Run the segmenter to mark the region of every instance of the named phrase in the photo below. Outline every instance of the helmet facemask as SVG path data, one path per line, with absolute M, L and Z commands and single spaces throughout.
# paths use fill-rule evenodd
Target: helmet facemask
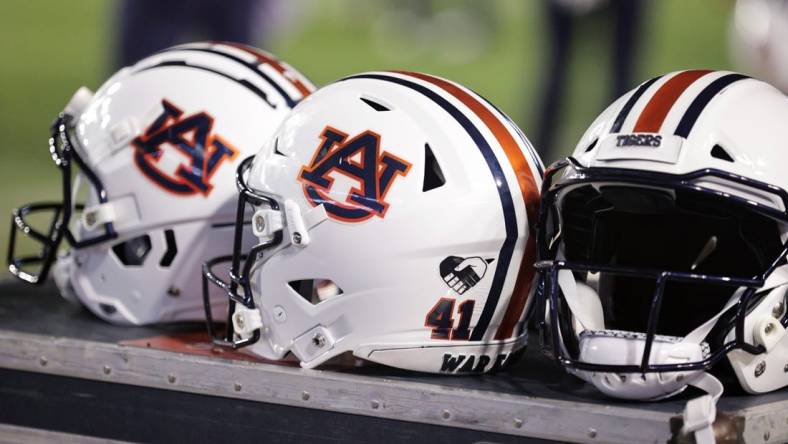
M 88 193 L 86 200 L 99 206 L 107 202 L 107 194 L 101 181 L 79 155 L 72 140 L 74 118 L 69 114 L 61 113 L 52 125 L 49 150 L 56 167 L 60 170 L 62 178 L 62 202 L 39 202 L 25 205 L 13 210 L 7 260 L 10 272 L 20 279 L 33 284 L 42 284 L 46 279 L 53 264 L 57 260 L 58 250 L 64 237 L 71 248 L 77 249 L 89 247 L 118 237 L 111 221 L 102 222 L 100 211 L 83 212 L 87 203 L 79 200 L 80 193 Z M 17 231 L 21 231 L 27 238 L 40 245 L 36 254 L 17 253 Z M 32 220 L 38 218 L 45 218 L 49 222 L 44 229 Z M 90 230 L 82 229 L 89 226 Z
M 247 253 L 242 252 L 244 231 L 250 218 L 247 214 L 247 204 L 252 210 L 267 209 L 278 212 L 280 206 L 276 200 L 261 194 L 250 188 L 246 182 L 246 177 L 254 159 L 253 155 L 240 163 L 236 175 L 236 183 L 239 193 L 234 232 L 233 254 L 214 258 L 206 262 L 203 267 L 202 280 L 203 298 L 208 332 L 214 343 L 223 346 L 230 346 L 236 349 L 259 342 L 262 323 L 259 314 L 253 319 L 246 319 L 257 313 L 252 290 L 251 277 L 258 260 L 263 258 L 264 253 L 282 244 L 283 234 L 281 227 L 271 227 L 263 217 L 252 217 L 252 224 L 258 223 L 254 233 L 270 231 L 270 239 L 257 244 Z M 221 288 L 229 299 L 227 317 L 224 334 L 217 333 L 222 329 L 213 321 L 209 283 Z M 229 281 L 222 280 L 214 270 L 215 266 L 230 262 Z
M 726 193 L 697 186 L 698 181 L 714 179 L 720 183 L 731 182 L 731 188 L 748 187 L 773 195 L 785 208 L 786 192 L 713 169 L 681 176 L 610 168 L 586 169 L 570 161 L 553 169 L 545 195 L 540 236 L 541 278 L 546 292 L 542 301 L 546 318 L 542 323 L 552 344 L 552 354 L 573 373 L 597 386 L 602 391 L 613 396 L 636 399 L 654 399 L 670 396 L 686 388 L 687 384 L 736 348 L 755 355 L 764 352 L 763 346 L 745 339 L 744 319 L 765 294 L 765 289 L 784 283 L 773 283 L 781 274 L 788 245 L 781 240 L 788 216 L 783 211 Z

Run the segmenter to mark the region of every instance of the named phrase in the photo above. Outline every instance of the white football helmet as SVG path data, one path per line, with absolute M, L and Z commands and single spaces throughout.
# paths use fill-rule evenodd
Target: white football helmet
M 139 324 L 203 319 L 200 284 L 202 262 L 231 249 L 236 196 L 234 174 L 239 161 L 262 148 L 294 105 L 313 90 L 313 85 L 295 70 L 268 54 L 247 46 L 225 43 L 194 43 L 166 49 L 116 73 L 94 94 L 85 88 L 79 90 L 53 125 L 50 152 L 63 177 L 63 203 L 31 204 L 15 210 L 9 253 L 9 269 L 18 277 L 35 285 L 43 282 L 52 266 L 57 285 L 66 298 L 76 299 L 100 317 L 115 324 Z M 40 253 L 20 257 L 15 251 L 17 230 L 40 243 Z M 34 228 L 28 218 L 40 212 L 51 213 L 51 223 L 45 230 Z M 70 248 L 58 255 L 58 248 L 64 236 Z M 225 306 L 224 298 L 216 298 L 213 303 Z M 81 184 L 84 201 L 78 201 Z
M 439 373 L 482 373 L 499 367 L 526 343 L 522 320 L 534 278 L 535 240 L 533 236 L 543 167 L 523 134 L 504 114 L 473 92 L 453 82 L 419 73 L 377 72 L 351 76 L 320 89 L 297 106 L 265 148 L 239 168 L 239 216 L 247 204 L 253 208 L 252 226 L 244 226 L 242 217 L 236 220 L 237 236 L 253 236 L 259 241 L 243 264 L 236 244 L 231 283 L 222 282 L 206 265 L 206 278 L 226 288 L 235 305 L 226 341 L 269 359 L 282 359 L 289 351 L 308 369 L 348 351 L 359 358 L 409 370 Z
M 788 98 L 769 84 L 732 72 L 691 70 L 655 77 L 617 100 L 592 123 L 570 158 L 552 165 L 546 174 L 540 223 L 538 268 L 545 288 L 536 312 L 545 314 L 542 325 L 555 357 L 572 372 L 611 396 L 630 399 L 659 399 L 677 394 L 692 384 L 712 394 L 690 402 L 685 413 L 685 431 L 699 431 L 699 441 L 709 437 L 716 398 L 723 392 L 721 383 L 705 372 L 726 356 L 743 388 L 751 393 L 763 393 L 788 385 L 788 337 L 785 333 L 788 272 L 785 259 L 788 236 L 788 182 L 785 143 L 788 138 Z

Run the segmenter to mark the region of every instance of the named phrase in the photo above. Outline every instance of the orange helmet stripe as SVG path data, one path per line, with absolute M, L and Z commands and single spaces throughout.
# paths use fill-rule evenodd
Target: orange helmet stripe
M 442 79 L 421 73 L 398 71 L 399 73 L 414 77 L 439 87 L 455 97 L 471 110 L 490 130 L 505 153 L 515 173 L 524 203 L 528 220 L 528 233 L 523 260 L 521 262 L 516 281 L 514 291 L 510 299 L 500 326 L 496 332 L 495 339 L 507 339 L 511 337 L 515 327 L 522 314 L 529 295 L 535 272 L 534 265 L 536 257 L 535 232 L 535 226 L 538 215 L 540 196 L 540 191 L 527 159 L 515 139 L 499 118 L 484 104 L 466 91 L 452 83 Z

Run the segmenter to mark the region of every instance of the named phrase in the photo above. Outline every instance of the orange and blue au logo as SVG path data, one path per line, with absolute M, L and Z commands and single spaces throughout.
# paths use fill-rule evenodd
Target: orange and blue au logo
M 305 196 L 312 206 L 323 205 L 329 217 L 346 222 L 361 222 L 373 216 L 384 218 L 389 205 L 384 198 L 397 177 L 407 175 L 411 167 L 410 163 L 385 151 L 381 151 L 381 138 L 379 134 L 369 130 L 349 139 L 349 135 L 327 125 L 321 135 L 321 141 L 309 165 L 301 167 L 297 179 L 302 183 Z M 335 177 L 330 177 L 333 172 L 357 182 L 357 186 L 351 186 L 347 194 L 340 198 L 336 198 L 338 191 L 333 189 L 335 185 Z
M 136 165 L 146 177 L 166 191 L 180 195 L 190 195 L 201 194 L 207 197 L 213 188 L 211 177 L 225 160 L 233 160 L 239 151 L 218 135 L 212 134 L 213 118 L 204 111 L 184 117 L 182 111 L 167 100 L 162 100 L 163 111 L 145 131 L 131 142 L 134 149 L 134 160 Z M 166 146 L 186 157 L 186 162 L 178 165 L 173 172 L 163 171 L 159 165 Z

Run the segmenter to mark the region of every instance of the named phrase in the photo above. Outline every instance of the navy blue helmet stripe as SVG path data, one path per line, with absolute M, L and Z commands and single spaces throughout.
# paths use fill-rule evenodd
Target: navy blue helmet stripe
M 170 49 L 173 51 L 191 51 L 209 53 L 217 55 L 234 61 L 248 68 L 270 85 L 283 97 L 289 108 L 293 108 L 297 103 L 298 101 L 288 94 L 278 83 L 274 81 L 260 69 L 257 64 L 246 61 L 239 57 L 215 49 L 190 47 L 178 47 Z
M 462 127 L 475 143 L 483 156 L 492 174 L 501 201 L 506 237 L 501 247 L 495 270 L 491 287 L 483 310 L 470 338 L 471 341 L 480 341 L 485 335 L 499 301 L 518 236 L 518 230 L 514 205 L 508 183 L 501 166 L 493 150 L 479 130 L 463 113 L 443 97 L 425 86 L 398 77 L 376 74 L 362 74 L 341 79 L 344 80 L 358 78 L 376 79 L 393 83 L 415 90 L 430 99 L 451 115 Z
M 740 74 L 727 74 L 717 79 L 704 88 L 692 102 L 683 116 L 676 129 L 674 134 L 683 138 L 687 138 L 699 116 L 707 105 L 722 89 L 735 82 L 750 77 Z
M 475 94 L 481 98 L 498 113 L 500 117 L 509 122 L 512 126 L 521 142 L 526 148 L 531 157 L 532 164 L 536 166 L 540 179 L 544 177 L 544 165 L 540 157 L 533 146 L 527 138 L 521 129 L 511 118 L 483 96 L 477 93 Z
M 620 131 L 625 121 L 634 105 L 650 86 L 664 76 L 657 76 L 641 84 L 630 97 L 620 111 L 611 128 L 610 133 L 616 133 Z
M 269 101 L 266 93 L 250 82 L 244 79 L 237 79 L 229 75 L 214 69 L 202 66 L 191 64 L 181 60 L 172 60 L 170 61 L 164 61 L 157 64 L 145 67 L 134 72 L 137 73 L 163 67 L 179 67 L 196 69 L 210 72 L 228 79 L 240 84 L 248 89 L 265 101 L 271 107 L 275 108 L 275 105 Z

